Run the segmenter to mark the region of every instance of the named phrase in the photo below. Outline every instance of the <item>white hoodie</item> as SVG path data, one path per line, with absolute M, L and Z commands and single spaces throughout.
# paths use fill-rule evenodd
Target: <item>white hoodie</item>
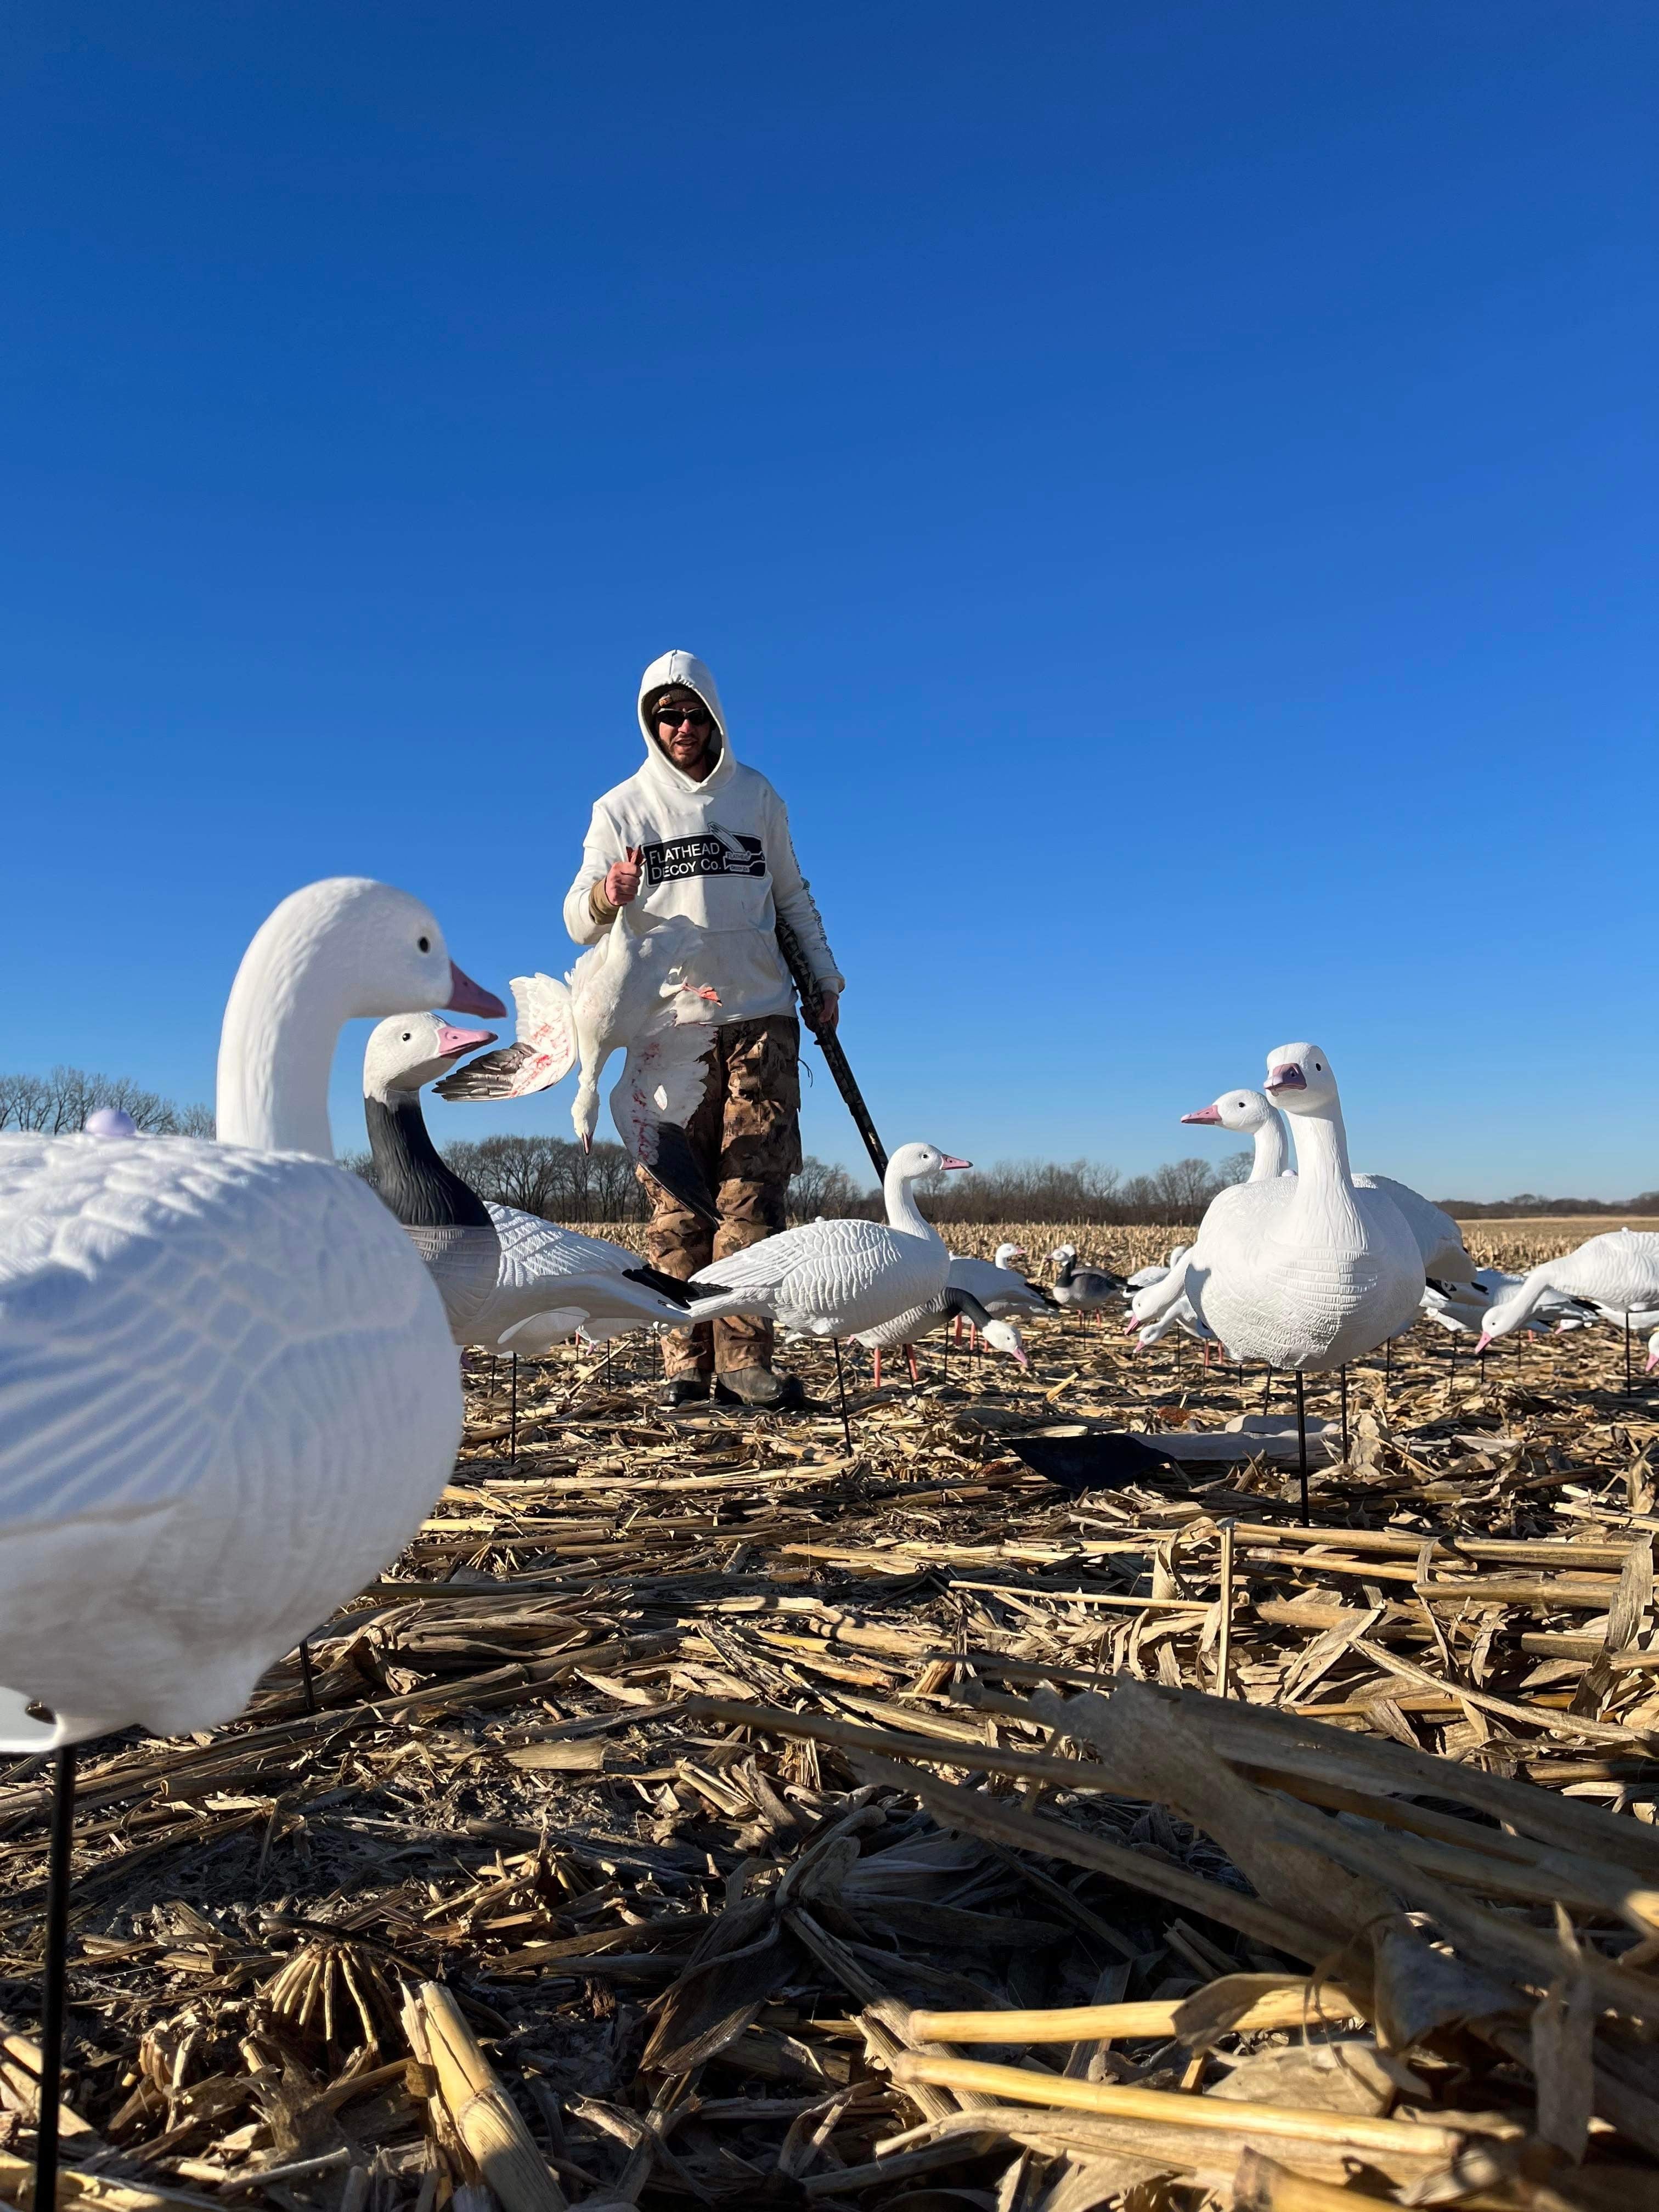
M 653 661 L 641 678 L 637 709 L 647 753 L 641 770 L 595 802 L 580 867 L 564 902 L 563 917 L 571 937 L 584 946 L 599 941 L 610 924 L 593 919 L 590 890 L 632 847 L 643 848 L 640 905 L 650 917 L 684 916 L 708 933 L 708 958 L 696 977 L 718 989 L 724 1023 L 794 1012 L 794 994 L 773 931 L 777 914 L 789 921 L 819 987 L 843 988 L 815 903 L 795 858 L 785 805 L 765 776 L 734 759 L 717 690 L 708 669 L 690 653 L 675 650 Z M 686 775 L 665 756 L 646 717 L 646 701 L 671 684 L 694 689 L 715 718 L 720 757 L 701 784 Z

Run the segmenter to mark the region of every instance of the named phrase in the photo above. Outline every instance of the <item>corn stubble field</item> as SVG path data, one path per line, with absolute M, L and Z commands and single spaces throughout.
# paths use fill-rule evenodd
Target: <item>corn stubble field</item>
M 927 1339 L 918 1389 L 849 1368 L 850 1456 L 827 1349 L 785 1346 L 818 1402 L 807 1419 L 661 1411 L 638 1342 L 510 1366 L 469 1356 L 469 1432 L 452 1484 L 411 1551 L 314 1640 L 315 1711 L 290 1662 L 238 1724 L 191 1741 L 110 1740 L 85 1752 L 76 1848 L 64 2202 L 145 2212 L 179 2203 L 554 2212 L 562 2205 L 890 2206 L 922 2212 L 1083 2212 L 1093 2205 L 1317 2209 L 1373 2202 L 1594 2212 L 1659 2203 L 1659 1657 L 1651 1629 L 1658 1391 L 1624 1395 L 1622 1345 L 1607 1328 L 1498 1346 L 1482 1366 L 1430 1325 L 1352 1375 L 1349 1460 L 1313 1476 L 1313 1529 L 1296 1524 L 1293 1475 L 1266 1462 L 1069 1498 L 1025 1470 L 1008 1437 L 1064 1419 L 1150 1431 L 1216 1427 L 1261 1401 L 1262 1375 L 1202 1366 L 1195 1346 L 1136 1350 L 1115 1317 L 1028 1328 L 1029 1372 Z M 27 2203 L 48 1773 L 27 1759 L 0 1778 L 1 2194 Z M 1126 1271 L 1163 1255 L 1179 1232 L 1030 1225 L 951 1232 L 957 1250 L 1068 1243 Z M 1516 1268 L 1582 1240 L 1589 1224 L 1471 1224 L 1475 1255 Z

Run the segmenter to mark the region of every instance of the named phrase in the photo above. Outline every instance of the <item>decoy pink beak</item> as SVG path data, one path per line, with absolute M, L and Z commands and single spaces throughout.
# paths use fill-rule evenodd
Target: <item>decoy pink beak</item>
M 1012 1356 L 1021 1370 L 1028 1370 L 1030 1365 L 1029 1358 L 1022 1346 L 1013 1348 Z
M 940 1165 L 943 1170 L 967 1170 L 971 1168 L 972 1163 L 968 1160 L 950 1156 L 946 1156 L 941 1158 Z
M 1484 1354 L 1493 1340 L 1490 1335 L 1483 1333 L 1477 1340 L 1476 1350 L 1477 1353 Z
M 1142 1325 L 1138 1317 L 1132 1315 L 1126 1320 L 1124 1333 L 1127 1334 L 1134 1334 Z
M 491 1018 L 503 1018 L 508 1011 L 503 1002 L 473 981 L 452 961 L 450 965 L 451 988 L 446 1004 L 450 1010 Z
M 1284 1089 L 1306 1089 L 1306 1079 L 1300 1066 L 1293 1063 L 1285 1063 L 1276 1066 L 1270 1072 L 1265 1087 L 1269 1093 Z
M 1646 1362 L 1646 1371 L 1651 1373 L 1659 1369 L 1659 1350 L 1650 1352 Z
M 439 1047 L 441 1055 L 454 1056 L 476 1046 L 491 1043 L 495 1041 L 497 1033 L 489 1030 L 458 1029 L 447 1024 L 440 1024 Z
M 1219 1125 L 1220 1120 L 1219 1112 L 1212 1105 L 1186 1114 L 1180 1117 L 1183 1124 Z

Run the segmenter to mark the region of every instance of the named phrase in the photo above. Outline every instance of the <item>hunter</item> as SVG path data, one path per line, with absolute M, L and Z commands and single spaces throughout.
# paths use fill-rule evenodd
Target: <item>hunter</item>
M 647 1241 L 651 1264 L 681 1280 L 716 1258 L 755 1243 L 785 1227 L 787 1185 L 800 1166 L 799 1030 L 793 987 L 774 932 L 779 915 L 792 926 L 816 982 L 818 1023 L 833 1030 L 843 984 L 792 842 L 786 806 L 766 777 L 735 760 L 717 689 L 708 669 L 691 653 L 674 650 L 651 663 L 640 683 L 637 709 L 647 755 L 641 769 L 595 802 L 580 869 L 562 909 L 569 935 L 585 947 L 599 941 L 624 906 L 640 900 L 649 917 L 686 916 L 708 933 L 708 954 L 697 976 L 718 990 L 720 1010 L 702 1103 L 688 1124 L 688 1137 L 719 1206 L 717 1230 L 637 1170 L 653 1206 Z M 805 1397 L 799 1377 L 773 1372 L 773 1326 L 761 1318 L 732 1317 L 665 1338 L 665 1403 L 673 1407 L 709 1397 L 769 1410 L 799 1410 Z

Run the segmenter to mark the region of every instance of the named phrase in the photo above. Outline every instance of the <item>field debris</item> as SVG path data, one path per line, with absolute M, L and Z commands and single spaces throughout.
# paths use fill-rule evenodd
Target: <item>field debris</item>
M 1026 1328 L 1029 1373 L 938 1334 L 921 1345 L 919 1387 L 848 1364 L 849 1454 L 828 1348 L 782 1346 L 816 1401 L 807 1419 L 659 1407 L 644 1340 L 511 1364 L 469 1354 L 469 1428 L 453 1481 L 405 1557 L 312 1639 L 313 1711 L 295 1655 L 235 1725 L 185 1741 L 107 1738 L 81 1758 L 61 2203 L 127 2211 L 266 2203 L 289 2212 L 556 2212 L 565 2205 L 888 2206 L 908 2212 L 1086 2212 L 1096 2204 L 1291 2212 L 1370 2203 L 1610 2212 L 1659 2203 L 1659 1639 L 1654 1611 L 1659 1388 L 1625 1392 L 1622 1344 L 1608 1328 L 1502 1344 L 1484 1361 L 1428 1324 L 1349 1376 L 1349 1452 L 1313 1469 L 1311 1528 L 1296 1523 L 1296 1471 L 1277 1457 L 1169 1468 L 1075 1496 L 1032 1474 L 1009 1441 L 1067 1424 L 1169 1437 L 1288 1406 L 1177 1339 L 1140 1352 L 1117 1325 L 1057 1319 Z M 29 2203 L 50 1766 L 32 1758 L 0 1776 L 0 2197 Z M 1051 1225 L 951 1234 L 958 1250 L 1074 1242 L 1091 1261 L 1139 1266 L 1174 1234 Z M 1470 1245 L 1511 1267 L 1553 1248 L 1496 1223 Z M 1337 1424 L 1334 1380 L 1320 1378 L 1309 1410 Z

